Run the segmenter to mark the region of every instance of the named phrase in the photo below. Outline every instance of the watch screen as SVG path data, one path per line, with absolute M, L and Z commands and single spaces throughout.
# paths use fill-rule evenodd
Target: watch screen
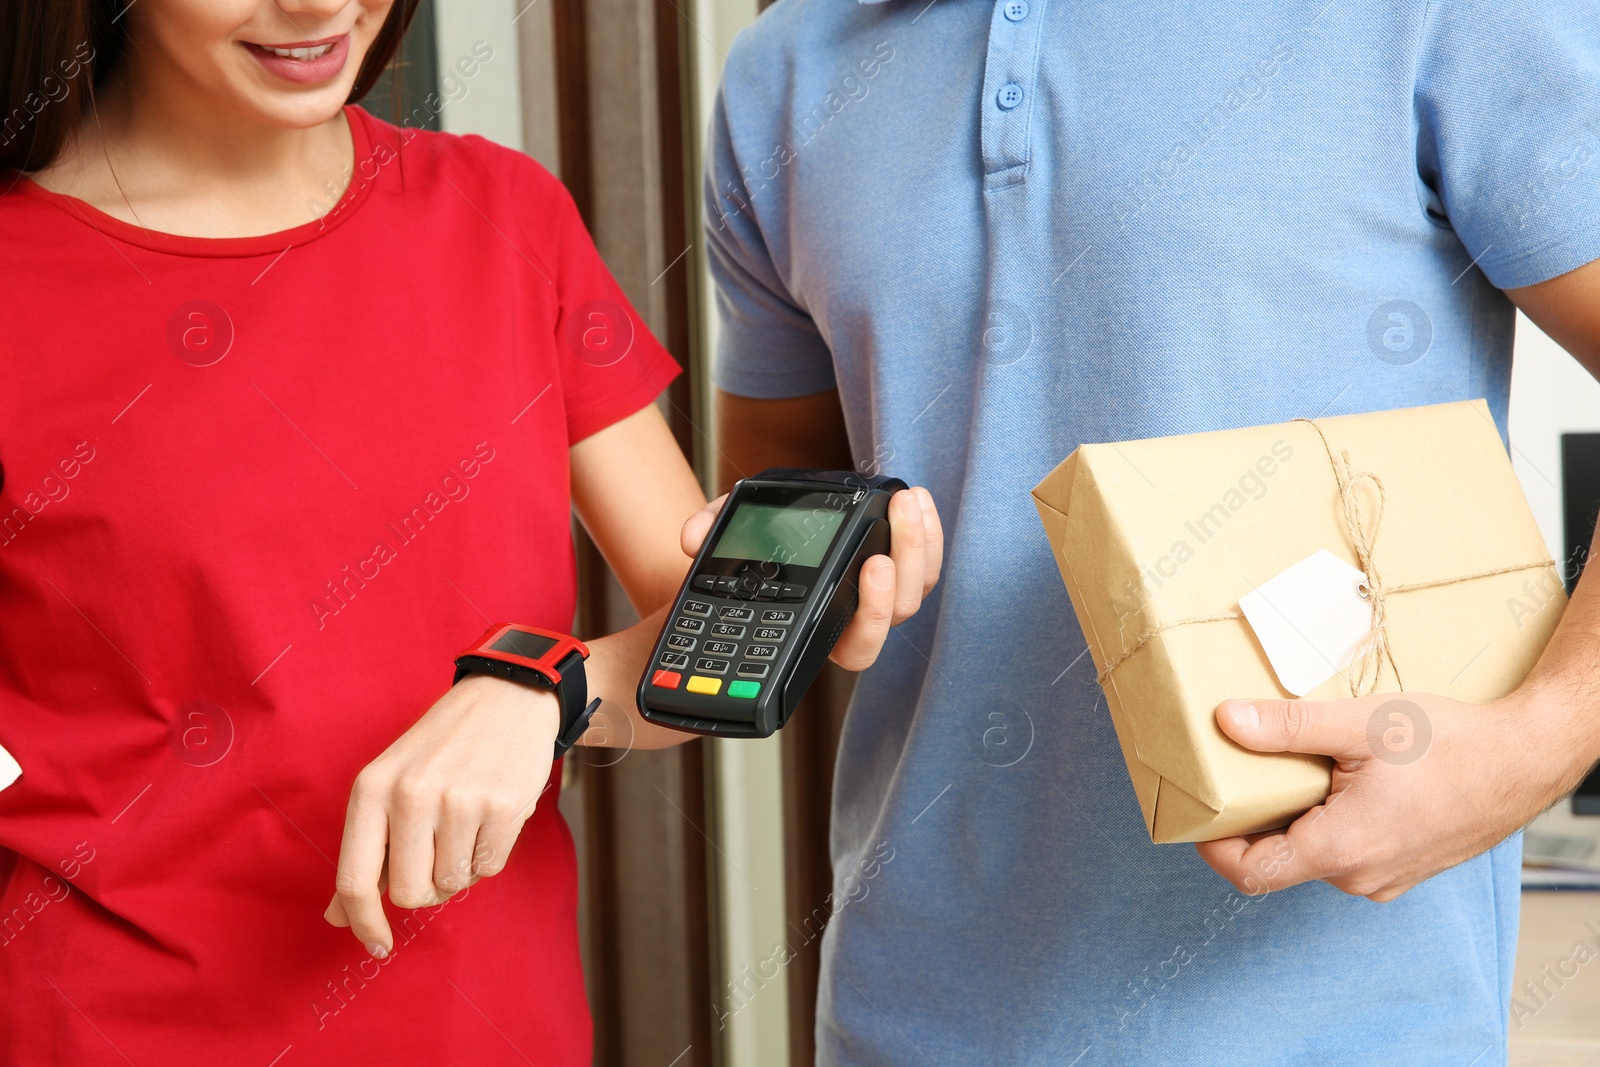
M 555 646 L 557 642 L 549 637 L 513 629 L 508 631 L 488 647 L 493 650 L 510 653 L 531 660 L 537 660 Z
M 846 515 L 843 509 L 779 506 L 744 502 L 737 506 L 711 553 L 712 557 L 741 559 L 809 567 L 817 567 L 826 555 Z

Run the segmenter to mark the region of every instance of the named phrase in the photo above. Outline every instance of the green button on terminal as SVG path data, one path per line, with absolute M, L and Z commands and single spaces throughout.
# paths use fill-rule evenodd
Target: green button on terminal
M 730 682 L 726 691 L 728 696 L 738 698 L 755 698 L 760 691 L 760 682 L 744 680 Z

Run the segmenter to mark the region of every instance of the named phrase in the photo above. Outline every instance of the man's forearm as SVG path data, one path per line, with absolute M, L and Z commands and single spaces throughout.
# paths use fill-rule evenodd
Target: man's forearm
M 1551 779 L 1548 804 L 1569 793 L 1600 758 L 1600 616 L 1600 573 L 1588 572 L 1580 579 L 1561 619 L 1535 667 L 1516 694 L 1542 731 L 1548 731 L 1570 756 Z M 1506 295 L 1536 324 L 1596 377 L 1600 379 L 1600 260 L 1536 285 L 1506 291 Z M 1590 546 L 1590 558 L 1594 558 L 1600 539 L 1600 531 Z
M 1550 778 L 1547 805 L 1569 794 L 1600 759 L 1600 572 L 1584 570 L 1543 653 L 1517 693 L 1524 703 L 1533 727 L 1562 742 L 1570 756 Z M 1600 550 L 1600 530 L 1590 547 L 1590 559 Z
M 718 472 L 718 491 L 727 491 L 736 480 L 772 466 L 825 469 L 852 469 L 853 463 L 838 394 L 834 391 L 794 398 L 760 399 L 741 397 L 718 390 L 716 398 L 716 423 L 719 455 Z

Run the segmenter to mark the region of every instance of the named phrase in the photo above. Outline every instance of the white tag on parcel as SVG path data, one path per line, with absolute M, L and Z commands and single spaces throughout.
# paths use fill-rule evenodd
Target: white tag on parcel
M 1349 666 L 1369 641 L 1372 623 L 1372 605 L 1359 593 L 1367 575 L 1325 550 L 1320 550 L 1261 584 L 1239 600 L 1239 606 L 1265 652 L 1280 683 L 1290 693 L 1301 698 Z

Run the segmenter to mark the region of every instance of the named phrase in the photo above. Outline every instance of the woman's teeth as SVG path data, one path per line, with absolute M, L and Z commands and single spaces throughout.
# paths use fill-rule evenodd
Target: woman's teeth
M 261 46 L 267 51 L 278 56 L 298 60 L 310 60 L 319 58 L 327 54 L 333 47 L 332 43 L 312 47 L 292 48 L 287 49 L 268 46 Z

